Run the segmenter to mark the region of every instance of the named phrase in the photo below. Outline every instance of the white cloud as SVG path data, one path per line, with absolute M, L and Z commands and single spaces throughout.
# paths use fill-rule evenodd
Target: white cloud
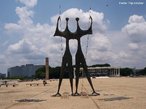
M 104 36 L 104 34 L 96 33 L 96 34 L 94 34 L 94 36 L 92 37 L 91 42 L 90 42 L 92 45 L 89 45 L 92 46 L 95 49 L 99 51 L 104 52 L 104 51 L 107 51 L 111 49 L 111 44 L 110 41 L 107 36 Z M 94 45 L 93 45 L 94 44 Z
M 15 30 L 19 30 L 21 28 L 20 25 L 14 24 L 15 23 L 10 23 L 5 25 L 5 29 L 14 31 Z
M 141 49 L 141 46 L 144 45 L 145 45 L 146 37 L 146 21 L 143 16 L 135 15 L 133 15 L 129 17 L 128 24 L 123 27 L 122 30 L 122 31 L 126 33 L 129 38 L 131 42 L 129 44 L 129 48 L 133 50 L 137 50 Z
M 33 45 L 32 44 L 32 43 L 25 40 L 21 40 L 17 43 L 13 44 L 8 47 L 8 52 L 10 52 L 15 54 L 19 53 L 17 54 L 29 54 L 27 53 L 32 52 L 36 50 L 37 48 Z
M 145 22 L 145 18 L 144 20 L 143 16 L 135 15 L 133 15 L 129 17 L 128 23 L 131 23 L 129 24 L 134 23 L 141 23 Z
M 129 58 L 128 54 L 126 52 L 122 51 L 120 51 L 119 54 L 119 58 Z
M 89 17 L 92 16 L 93 22 L 93 30 L 100 32 L 105 32 L 107 28 L 106 24 L 109 23 L 105 21 L 107 20 L 104 20 L 104 14 L 101 12 L 97 12 L 92 10 L 89 12 L 90 11 L 86 12 L 80 9 L 74 8 L 70 8 L 72 9 L 69 9 L 63 12 L 61 15 L 62 28 L 65 28 L 65 18 L 68 17 L 70 18 L 69 22 L 69 26 L 71 30 L 72 28 L 75 32 L 76 28 L 76 23 L 75 18 L 77 17 L 81 18 L 80 19 L 79 23 L 82 29 L 86 29 L 88 28 L 90 24 L 90 20 Z M 56 24 L 56 22 L 58 15 L 57 15 L 51 18 L 51 20 L 52 24 Z
M 69 23 L 69 28 L 73 33 L 76 29 L 76 23 L 75 18 L 79 16 L 80 20 L 79 23 L 82 29 L 88 29 L 90 25 L 89 15 L 91 15 L 93 19 L 93 34 L 89 36 L 88 50 L 87 59 L 87 65 L 102 63 L 109 63 L 116 66 L 131 65 L 139 60 L 143 60 L 140 56 L 144 58 L 145 50 L 144 50 L 146 45 L 141 41 L 144 37 L 146 28 L 146 24 L 145 20 L 142 16 L 134 15 L 129 17 L 128 23 L 122 29 L 122 31 L 115 32 L 111 31 L 109 33 L 107 26 L 108 24 L 107 20 L 102 12 L 97 12 L 92 10 L 88 12 L 76 8 L 72 8 L 65 11 L 61 14 L 61 27 L 63 31 L 65 27 L 65 18 L 68 17 L 70 18 Z M 5 51 L 3 56 L 7 59 L 6 64 L 10 67 L 16 65 L 32 63 L 35 64 L 44 64 L 43 60 L 47 55 L 50 59 L 50 65 L 53 66 L 61 65 L 62 52 L 64 54 L 65 44 L 65 38 L 61 43 L 61 38 L 57 36 L 55 38 L 53 35 L 55 31 L 58 14 L 51 17 L 51 24 L 46 23 L 44 24 L 39 23 L 34 23 L 33 20 L 34 14 L 33 7 L 37 4 L 37 0 L 31 0 L 33 1 L 25 0 L 18 0 L 22 3 L 26 5 L 23 7 L 17 7 L 15 11 L 19 18 L 19 20 L 15 23 L 9 23 L 5 24 L 5 28 L 8 33 L 9 31 L 13 32 L 20 38 L 12 43 L 8 44 L 7 50 Z M 77 40 L 70 40 L 70 48 L 74 59 L 77 48 Z M 84 54 L 85 54 L 87 43 L 87 35 L 82 37 L 81 42 Z M 135 52 L 138 51 L 138 58 L 135 54 L 133 57 L 133 53 L 137 53 Z M 63 51 L 61 51 L 61 45 L 63 45 Z M 134 40 L 138 40 L 138 43 L 134 41 Z M 139 42 L 139 38 L 141 39 Z M 16 62 L 17 59 L 17 64 Z
M 29 7 L 35 7 L 33 6 L 37 5 L 37 0 L 17 0 L 26 6 Z
M 32 19 L 33 17 L 34 12 L 26 7 L 17 7 L 16 9 L 16 13 L 19 17 L 19 19 L 17 23 L 9 23 L 5 25 L 5 29 L 8 31 L 18 32 L 22 31 L 23 34 L 19 34 L 21 38 L 20 40 L 12 44 L 10 44 L 7 50 L 7 55 L 15 55 L 19 56 L 22 64 L 25 64 L 25 62 L 29 62 L 29 60 L 31 60 L 36 61 L 32 59 L 37 56 L 38 57 L 36 58 L 41 57 L 49 56 L 53 61 L 50 63 L 53 65 L 60 65 L 61 63 L 62 52 L 61 49 L 61 38 L 53 36 L 55 29 L 57 19 L 57 15 L 52 17 L 51 19 L 52 23 L 52 25 L 46 24 L 42 24 L 38 23 L 34 24 Z M 109 51 L 111 45 L 109 40 L 108 40 L 106 36 L 99 32 L 101 31 L 105 31 L 106 27 L 106 25 L 104 21 L 104 14 L 99 12 L 91 11 L 90 13 L 93 19 L 93 28 L 97 27 L 100 29 L 95 30 L 94 28 L 93 32 L 95 33 L 93 38 L 91 41 L 92 45 L 90 45 L 90 47 L 89 51 L 95 50 L 96 46 L 98 46 L 96 50 L 102 52 Z M 75 18 L 77 17 L 81 18 L 79 22 L 82 29 L 88 29 L 90 25 L 89 12 L 85 12 L 80 9 L 72 8 L 62 13 L 61 17 L 62 19 L 62 24 L 65 23 L 65 18 L 68 17 L 70 18 L 69 23 L 69 29 L 74 28 L 75 30 L 76 23 Z M 70 48 L 72 53 L 75 54 L 77 47 L 77 41 L 75 40 L 71 40 L 70 43 Z M 86 36 L 85 35 L 82 39 L 83 51 L 84 53 L 85 51 L 86 44 L 83 42 L 86 42 Z M 65 47 L 65 41 L 63 38 L 63 47 Z M 97 55 L 95 52 L 89 52 L 91 53 Z M 26 60 L 22 63 L 23 61 L 21 60 Z M 72 14 L 69 13 L 73 12 L 72 13 Z
M 17 7 L 16 9 L 16 13 L 19 17 L 21 19 L 17 22 L 21 25 L 26 25 L 27 26 L 33 23 L 33 22 L 31 18 L 32 16 L 33 18 L 33 11 L 30 10 L 25 7 Z
M 26 7 L 16 7 L 16 11 L 15 9 L 17 16 L 18 14 L 19 19 L 17 23 L 9 23 L 5 24 L 5 27 L 4 27 L 7 31 L 12 32 L 19 32 L 24 33 L 28 30 L 33 26 L 33 20 L 32 20 L 34 12 L 30 9 L 29 9 Z
M 138 44 L 136 43 L 129 43 L 129 48 L 132 50 L 138 50 L 139 48 Z
M 127 34 L 130 38 L 132 42 L 137 43 L 142 42 L 140 41 L 146 40 L 146 36 L 145 38 L 146 34 L 146 30 L 145 32 L 146 28 L 146 22 L 143 16 L 133 15 L 129 17 L 128 24 L 123 27 L 122 30 L 123 32 L 127 33 Z
M 129 40 L 129 41 L 126 52 L 128 54 L 128 58 L 126 63 L 128 63 L 125 65 L 130 64 L 134 66 L 140 67 L 141 66 L 145 66 L 144 58 L 145 60 L 146 58 L 145 56 L 146 52 L 144 46 L 146 46 L 146 30 L 145 32 L 146 28 L 146 21 L 143 16 L 137 15 L 131 15 L 129 18 L 128 23 L 129 24 L 127 24 L 122 28 L 122 32 L 124 32 Z

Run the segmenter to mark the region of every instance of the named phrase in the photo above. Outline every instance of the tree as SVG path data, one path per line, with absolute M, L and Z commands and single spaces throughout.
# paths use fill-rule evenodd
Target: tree
M 97 64 L 90 66 L 93 67 L 110 67 L 111 65 L 107 63 L 103 64 Z
M 130 68 L 122 68 L 120 71 L 120 75 L 123 76 L 131 76 L 129 75 L 133 74 L 133 70 Z
M 146 75 L 146 67 L 140 71 L 139 74 L 142 75 Z
M 57 67 L 53 68 L 49 66 L 48 70 L 49 68 L 49 79 L 55 78 L 59 78 L 60 72 L 60 67 Z M 46 71 L 45 66 L 44 66 L 40 68 L 36 71 L 35 76 L 35 77 L 40 79 L 44 79 L 46 74 L 44 73 L 46 72 L 45 69 Z
M 50 79 L 55 78 L 55 79 L 59 78 L 60 74 L 60 67 L 54 67 L 56 68 L 51 68 L 49 71 L 49 77 Z
M 45 78 L 45 66 L 42 67 L 37 70 L 36 69 L 35 76 L 36 78 L 43 79 Z

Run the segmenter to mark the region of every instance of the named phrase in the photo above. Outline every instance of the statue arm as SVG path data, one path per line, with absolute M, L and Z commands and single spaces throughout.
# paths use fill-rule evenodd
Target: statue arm
M 90 16 L 89 20 L 90 18 L 91 22 L 89 29 L 87 30 L 88 32 L 88 34 L 92 34 L 92 28 L 93 20 L 91 16 Z
M 54 36 L 57 36 L 66 38 L 64 32 L 60 31 L 59 28 L 59 20 L 61 20 L 60 15 L 57 20 L 56 30 L 54 34 Z
M 54 36 L 62 36 L 63 34 L 59 29 L 59 20 L 61 20 L 60 15 L 57 20 L 56 30 L 55 31 Z
M 78 24 L 79 18 L 76 18 L 77 22 L 77 31 L 75 32 L 78 32 L 78 37 L 80 37 L 80 38 L 85 35 L 90 34 L 92 34 L 92 25 L 93 21 L 91 15 L 89 18 L 91 21 L 90 28 L 89 26 L 88 30 L 82 30 L 79 26 L 79 22 Z
M 81 38 L 83 35 L 92 34 L 92 25 L 93 21 L 91 15 L 89 18 L 91 21 L 90 28 L 89 26 L 88 30 L 82 30 L 81 33 Z

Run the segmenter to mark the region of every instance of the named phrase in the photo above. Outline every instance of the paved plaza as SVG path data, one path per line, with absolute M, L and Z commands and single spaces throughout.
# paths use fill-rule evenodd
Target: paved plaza
M 56 93 L 58 85 L 58 80 L 56 80 L 46 81 L 49 83 L 45 86 L 43 86 L 43 84 L 42 80 L 30 82 L 19 82 L 17 83 L 18 85 L 14 87 L 12 86 L 4 87 L 6 86 L 1 86 L 0 89 L 0 109 L 146 109 L 146 78 L 142 78 L 118 77 L 116 78 L 113 77 L 109 78 L 100 78 L 92 79 L 95 88 L 97 92 L 101 94 L 100 96 L 91 96 L 87 95 L 90 94 L 92 90 L 91 89 L 86 79 L 80 79 L 79 88 L 79 92 L 84 92 L 85 96 L 70 96 L 70 89 L 69 80 L 67 79 L 63 80 L 60 93 L 62 94 L 62 97 L 52 97 L 52 95 Z M 29 85 L 32 84 L 32 86 Z

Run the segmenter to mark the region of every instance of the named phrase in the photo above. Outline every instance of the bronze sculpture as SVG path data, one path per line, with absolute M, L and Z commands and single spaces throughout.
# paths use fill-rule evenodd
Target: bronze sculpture
M 61 96 L 61 94 L 59 93 L 63 77 L 64 72 L 68 72 L 69 74 L 71 88 L 72 96 L 73 94 L 73 70 L 72 61 L 72 57 L 69 47 L 69 40 L 73 38 L 70 36 L 70 33 L 68 27 L 68 22 L 69 18 L 66 18 L 66 27 L 64 31 L 62 32 L 60 31 L 58 26 L 59 24 L 58 25 L 60 17 L 59 15 L 57 22 L 56 30 L 54 36 L 60 36 L 65 38 L 66 40 L 66 47 L 65 52 L 62 59 L 62 63 L 60 75 L 59 81 L 57 94 L 54 96 Z
M 66 18 L 66 27 L 64 31 L 62 32 L 60 31 L 58 27 L 58 24 L 60 17 L 59 15 L 57 22 L 57 25 L 56 30 L 54 36 L 60 36 L 65 38 L 66 40 L 66 49 L 62 59 L 62 65 L 61 70 L 60 77 L 59 81 L 57 94 L 54 96 L 61 96 L 60 92 L 59 94 L 60 87 L 62 82 L 63 74 L 65 71 L 69 72 L 69 75 L 71 87 L 71 91 L 72 95 L 78 96 L 79 95 L 78 90 L 79 78 L 80 68 L 83 67 L 83 70 L 86 75 L 88 81 L 91 87 L 93 92 L 92 91 L 92 95 L 99 95 L 99 93 L 96 93 L 93 86 L 90 76 L 87 69 L 87 66 L 84 55 L 82 51 L 81 44 L 80 40 L 82 36 L 89 34 L 92 34 L 92 18 L 90 15 L 91 23 L 91 24 L 88 30 L 82 30 L 79 26 L 79 18 L 76 18 L 77 24 L 77 30 L 73 33 L 69 31 L 68 26 L 68 22 L 69 18 Z M 75 61 L 75 65 L 76 63 L 75 68 L 76 68 L 75 72 L 76 78 L 76 90 L 74 95 L 73 92 L 73 69 L 72 60 L 72 56 L 69 49 L 69 40 L 72 39 L 76 39 L 78 43 L 78 46 L 75 58 L 76 58 Z
M 83 70 L 86 75 L 88 81 L 92 89 L 93 90 L 92 95 L 99 95 L 99 93 L 96 93 L 93 86 L 90 76 L 87 69 L 87 66 L 84 55 L 82 51 L 80 40 L 82 36 L 89 34 L 92 34 L 92 18 L 90 15 L 91 23 L 91 24 L 88 30 L 82 30 L 79 25 L 79 18 L 76 18 L 77 24 L 77 29 L 75 33 L 74 34 L 75 39 L 77 39 L 78 43 L 78 47 L 75 58 L 77 59 L 75 59 L 76 63 L 76 66 L 75 64 L 76 68 L 76 72 L 75 70 L 76 78 L 76 90 L 74 95 L 80 95 L 78 92 L 79 77 L 80 68 L 83 67 Z

